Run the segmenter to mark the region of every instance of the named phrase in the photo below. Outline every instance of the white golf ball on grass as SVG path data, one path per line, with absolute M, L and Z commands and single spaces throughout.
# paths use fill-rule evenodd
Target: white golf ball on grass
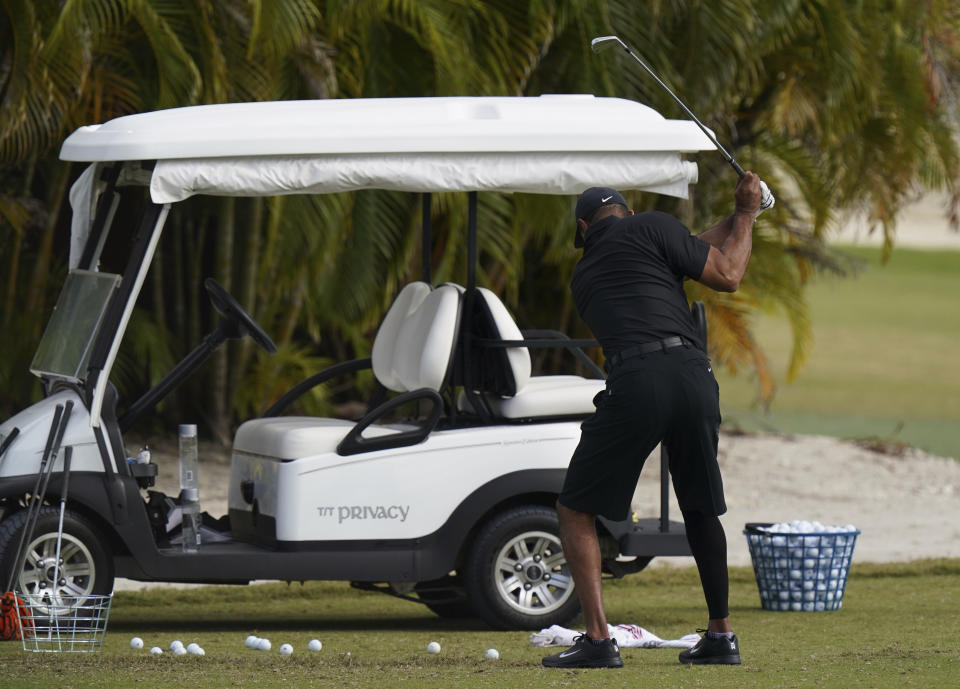
M 489 660 L 494 660 L 499 659 L 500 654 L 497 649 L 491 648 L 486 650 L 485 654 L 485 658 Z
M 142 639 L 138 637 L 133 637 L 130 641 L 130 647 L 134 649 L 142 649 L 144 644 Z
M 179 656 L 182 655 L 186 655 L 187 651 L 185 647 L 181 645 L 173 648 L 172 651 L 174 654 Z
M 257 642 L 257 647 L 256 645 L 257 650 L 266 651 L 270 651 L 272 646 L 270 640 L 265 638 L 260 638 Z
M 322 649 L 322 642 L 317 639 L 312 639 L 308 644 L 308 650 L 318 652 Z
M 154 646 L 150 649 L 150 653 L 154 655 L 159 655 L 163 654 L 163 650 L 159 647 Z
M 426 647 L 426 651 L 430 654 L 439 654 L 441 650 L 441 647 L 439 643 L 435 641 L 431 641 Z
M 182 648 L 184 647 L 182 641 L 178 640 L 173 640 L 169 646 L 169 650 L 174 651 L 179 647 Z
M 196 643 L 190 643 L 186 648 L 187 652 L 193 655 L 205 655 L 203 649 Z
M 259 641 L 258 637 L 254 635 L 249 635 L 245 641 L 245 645 L 247 648 L 256 649 L 257 642 Z
M 285 643 L 280 646 L 279 651 L 280 655 L 290 655 L 293 653 L 293 649 L 292 645 L 288 643 Z

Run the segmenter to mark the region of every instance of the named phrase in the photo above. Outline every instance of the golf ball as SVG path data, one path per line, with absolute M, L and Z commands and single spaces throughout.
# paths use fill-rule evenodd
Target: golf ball
M 271 650 L 271 643 L 267 638 L 258 639 L 256 649 L 263 651 L 267 651 Z
M 142 639 L 138 637 L 133 637 L 130 641 L 130 647 L 134 649 L 142 649 L 144 644 Z
M 184 646 L 180 645 L 173 648 L 172 651 L 175 655 L 179 655 L 178 656 L 187 654 L 187 650 Z
M 322 648 L 322 642 L 317 639 L 312 639 L 308 644 L 308 649 L 311 651 L 320 651 Z
M 486 650 L 485 654 L 485 658 L 491 660 L 495 660 L 499 658 L 499 653 L 497 649 L 491 648 Z
M 293 646 L 287 643 L 285 643 L 280 646 L 279 651 L 280 655 L 289 655 L 293 653 Z
M 163 654 L 163 650 L 159 647 L 154 646 L 150 649 L 150 653 L 152 654 L 157 655 Z
M 200 655 L 203 649 L 196 643 L 191 643 L 186 647 L 186 651 L 191 654 Z
M 168 648 L 172 651 L 175 651 L 177 647 L 183 648 L 184 646 L 182 642 L 183 641 L 177 640 L 173 640 Z
M 249 635 L 245 641 L 245 646 L 252 649 L 255 649 L 259 639 L 254 635 Z
M 427 645 L 426 649 L 428 653 L 433 654 L 439 654 L 441 650 L 440 643 L 433 641 Z

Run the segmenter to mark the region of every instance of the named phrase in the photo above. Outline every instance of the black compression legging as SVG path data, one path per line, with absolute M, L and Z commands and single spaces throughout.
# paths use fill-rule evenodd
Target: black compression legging
M 721 619 L 729 616 L 728 595 L 727 545 L 724 531 L 718 517 L 714 515 L 708 515 L 698 511 L 682 511 L 688 543 L 697 565 L 709 613 L 709 619 Z

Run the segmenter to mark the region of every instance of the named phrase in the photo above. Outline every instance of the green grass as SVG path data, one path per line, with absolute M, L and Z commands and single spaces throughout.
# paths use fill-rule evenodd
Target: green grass
M 752 570 L 738 567 L 731 572 L 731 604 L 745 659 L 742 667 L 692 668 L 677 663 L 677 649 L 624 649 L 624 670 L 559 671 L 540 668 L 539 659 L 553 650 L 531 647 L 527 632 L 492 632 L 475 623 L 443 621 L 415 604 L 355 590 L 338 583 L 279 584 L 117 593 L 103 651 L 95 654 L 42 654 L 22 652 L 19 642 L 0 644 L 0 687 L 32 688 L 227 687 L 493 687 L 498 688 L 579 686 L 684 688 L 891 687 L 956 687 L 960 673 L 956 603 L 960 598 L 960 560 L 933 560 L 900 565 L 853 565 L 841 611 L 813 613 L 762 612 Z M 610 621 L 638 623 L 662 637 L 679 637 L 704 623 L 705 608 L 694 569 L 652 569 L 605 586 Z M 166 649 L 172 640 L 197 641 L 205 648 L 206 657 L 154 655 L 128 648 L 133 635 Z M 271 638 L 274 648 L 270 653 L 247 650 L 242 643 L 249 633 Z M 315 636 L 325 643 L 321 653 L 307 653 L 305 644 Z M 431 639 L 441 642 L 443 653 L 432 657 L 423 650 Z M 283 657 L 275 651 L 284 641 L 294 644 L 295 655 Z M 502 652 L 499 661 L 485 661 L 483 651 L 493 646 Z
M 769 356 L 778 388 L 769 414 L 755 408 L 756 386 L 748 376 L 717 372 L 726 423 L 745 429 L 824 434 L 847 438 L 875 437 L 905 443 L 942 455 L 960 458 L 960 365 L 954 355 L 960 339 L 960 252 L 896 249 L 889 263 L 881 265 L 879 248 L 843 248 L 862 265 L 862 271 L 852 279 L 818 275 L 807 290 L 815 340 L 805 367 L 793 383 L 784 381 L 792 342 L 789 327 L 783 316 L 761 316 L 756 323 L 756 337 Z

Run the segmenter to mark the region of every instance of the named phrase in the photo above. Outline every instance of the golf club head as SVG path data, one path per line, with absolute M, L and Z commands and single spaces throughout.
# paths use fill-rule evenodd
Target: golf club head
M 591 49 L 598 54 L 600 51 L 613 46 L 618 45 L 627 51 L 627 47 L 619 37 L 614 35 L 609 35 L 607 36 L 599 36 L 592 39 L 591 44 Z

